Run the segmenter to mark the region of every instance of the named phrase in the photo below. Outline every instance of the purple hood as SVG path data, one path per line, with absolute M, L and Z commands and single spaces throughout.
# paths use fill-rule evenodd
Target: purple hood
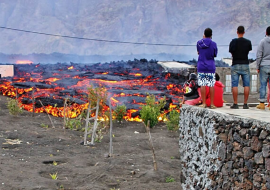
M 213 41 L 209 38 L 206 38 L 199 40 L 197 43 L 198 46 L 203 49 L 208 48 L 209 48 L 212 42 Z
M 216 43 L 209 38 L 203 38 L 197 42 L 197 51 L 199 55 L 197 66 L 198 72 L 207 73 L 215 73 L 215 64 L 214 57 L 216 57 L 218 51 Z

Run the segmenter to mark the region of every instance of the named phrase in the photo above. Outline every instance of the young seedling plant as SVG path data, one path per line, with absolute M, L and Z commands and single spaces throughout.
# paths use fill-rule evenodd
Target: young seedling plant
M 53 180 L 57 180 L 58 176 L 57 177 L 57 172 L 54 174 L 50 174 L 50 175 Z
M 176 182 L 175 181 L 175 179 L 171 176 L 167 177 L 166 178 L 166 183 Z
M 15 99 L 8 99 L 7 106 L 9 110 L 9 113 L 12 115 L 18 115 L 22 113 L 22 109 L 20 103 Z

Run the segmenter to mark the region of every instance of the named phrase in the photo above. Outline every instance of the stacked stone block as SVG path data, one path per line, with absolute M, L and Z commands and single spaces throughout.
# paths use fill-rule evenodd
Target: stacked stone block
M 198 189 L 229 190 L 233 189 L 258 190 L 270 189 L 270 123 L 252 119 L 243 118 L 218 112 L 218 110 L 203 109 L 195 106 L 185 106 L 181 108 L 179 128 L 180 132 L 180 156 L 182 163 L 182 185 L 183 189 Z

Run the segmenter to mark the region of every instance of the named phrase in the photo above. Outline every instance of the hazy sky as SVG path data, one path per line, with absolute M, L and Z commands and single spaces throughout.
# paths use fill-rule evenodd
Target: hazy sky
M 246 32 L 245 37 L 251 40 L 253 45 L 253 50 L 250 54 L 250 57 L 255 57 L 256 49 L 260 39 L 264 37 L 265 29 L 270 23 L 270 3 L 265 0 L 258 1 L 254 0 L 241 1 L 231 0 L 224 1 L 220 0 L 198 1 L 193 0 L 189 1 L 179 0 L 170 1 L 162 0 L 149 0 L 145 1 L 141 0 L 74 0 L 70 1 L 62 0 L 11 0 L 1 0 L 0 5 L 0 26 L 34 32 L 32 33 L 3 29 L 0 28 L 0 38 L 1 42 L 0 51 L 2 53 L 10 54 L 51 53 L 56 52 L 68 54 L 87 55 L 116 55 L 149 54 L 159 53 L 188 55 L 192 58 L 197 58 L 195 43 L 202 37 L 204 29 L 208 27 L 213 28 L 213 40 L 217 42 L 219 50 L 218 58 L 229 57 L 228 46 L 231 39 L 237 37 L 236 32 L 236 27 L 243 24 L 246 28 Z M 135 42 L 133 43 L 114 43 L 116 42 Z M 68 36 L 74 38 L 65 38 L 59 36 Z M 52 34 L 54 35 L 44 35 L 36 33 Z M 151 44 L 162 44 L 160 45 L 149 45 Z M 167 46 L 163 44 L 172 44 Z

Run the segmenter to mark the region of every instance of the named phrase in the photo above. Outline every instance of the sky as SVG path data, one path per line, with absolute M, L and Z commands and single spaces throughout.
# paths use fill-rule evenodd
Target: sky
M 75 0 L 71 1 L 59 0 L 11 0 L 2 0 L 0 3 L 0 39 L 2 46 L 0 46 L 0 53 L 11 54 L 21 54 L 25 55 L 33 53 L 43 53 L 47 54 L 56 52 L 65 54 L 86 55 L 105 55 L 110 56 L 123 55 L 152 54 L 170 54 L 179 55 L 179 59 L 184 58 L 197 58 L 196 43 L 202 36 L 205 28 L 209 27 L 213 29 L 213 40 L 217 43 L 219 51 L 217 59 L 226 58 L 231 56 L 228 50 L 229 43 L 232 39 L 237 37 L 236 30 L 237 26 L 244 25 L 246 29 L 245 37 L 251 40 L 253 45 L 253 49 L 250 53 L 250 58 L 255 58 L 256 50 L 260 39 L 264 37 L 265 29 L 270 23 L 270 3 L 265 0 L 258 1 L 254 0 L 240 1 L 230 0 L 226 1 L 216 0 L 210 0 L 206 2 L 191 0 L 193 1 L 174 0 L 176 1 L 154 0 L 143 1 L 141 0 L 101 0 L 97 1 L 93 0 Z M 173 56 L 165 59 L 176 59 Z

